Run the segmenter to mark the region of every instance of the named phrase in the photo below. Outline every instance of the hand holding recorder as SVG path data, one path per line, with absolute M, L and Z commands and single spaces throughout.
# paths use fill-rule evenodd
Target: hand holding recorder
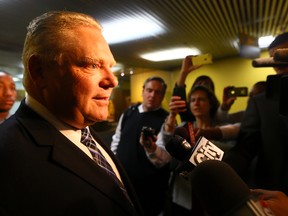
M 156 143 L 157 137 L 155 134 L 155 130 L 153 128 L 145 126 L 143 126 L 141 130 L 140 138 L 139 141 L 142 146 L 146 149 L 146 151 L 150 153 L 155 151 L 157 147 Z

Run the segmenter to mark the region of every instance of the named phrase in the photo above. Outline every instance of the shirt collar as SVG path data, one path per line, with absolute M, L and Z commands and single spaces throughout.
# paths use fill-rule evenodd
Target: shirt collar
M 52 125 L 57 129 L 64 135 L 71 140 L 72 139 L 80 140 L 81 138 L 81 130 L 77 129 L 74 128 L 64 123 L 58 119 L 44 106 L 30 95 L 27 95 L 26 100 L 25 98 L 25 103 L 32 109 L 45 119 Z

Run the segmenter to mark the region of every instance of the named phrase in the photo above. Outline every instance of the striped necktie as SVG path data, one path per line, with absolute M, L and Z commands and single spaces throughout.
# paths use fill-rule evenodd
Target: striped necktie
M 132 203 L 126 190 L 124 185 L 123 184 L 118 178 L 113 170 L 111 166 L 105 158 L 104 156 L 99 149 L 98 149 L 96 144 L 87 128 L 83 128 L 82 130 L 81 128 L 81 143 L 85 145 L 89 150 L 92 155 L 95 162 L 103 169 L 114 179 L 121 189 L 122 190 L 124 194 L 130 202 L 132 205 Z

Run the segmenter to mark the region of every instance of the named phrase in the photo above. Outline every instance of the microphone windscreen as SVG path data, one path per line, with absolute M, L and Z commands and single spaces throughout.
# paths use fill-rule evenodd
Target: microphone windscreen
M 216 160 L 207 160 L 197 165 L 194 169 L 192 173 L 192 177 L 191 181 L 193 194 L 203 206 L 207 213 L 212 216 L 227 215 L 235 210 L 245 203 L 249 199 L 250 191 L 248 187 L 244 182 L 235 172 L 229 165 L 224 162 Z
M 192 148 L 190 144 L 182 137 L 178 135 L 173 135 L 170 140 L 166 143 L 165 147 L 167 151 L 168 151 L 170 155 L 180 161 L 184 161 L 190 154 L 192 150 Z
M 274 54 L 274 60 L 277 62 L 284 62 L 288 63 L 288 49 L 286 48 L 282 48 L 284 49 L 277 49 Z

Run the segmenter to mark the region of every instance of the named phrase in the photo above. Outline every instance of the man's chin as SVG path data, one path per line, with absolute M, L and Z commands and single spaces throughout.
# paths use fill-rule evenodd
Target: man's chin
M 95 114 L 91 116 L 90 116 L 89 120 L 92 122 L 99 122 L 107 120 L 108 116 L 108 112 L 106 113 L 97 113 L 95 116 Z
M 9 112 L 12 107 L 11 105 L 9 108 L 5 107 L 6 108 L 1 108 L 0 111 L 0 113 Z
M 152 111 L 156 110 L 156 109 L 160 107 L 158 106 L 152 105 L 148 105 L 150 106 L 147 106 L 147 110 Z

